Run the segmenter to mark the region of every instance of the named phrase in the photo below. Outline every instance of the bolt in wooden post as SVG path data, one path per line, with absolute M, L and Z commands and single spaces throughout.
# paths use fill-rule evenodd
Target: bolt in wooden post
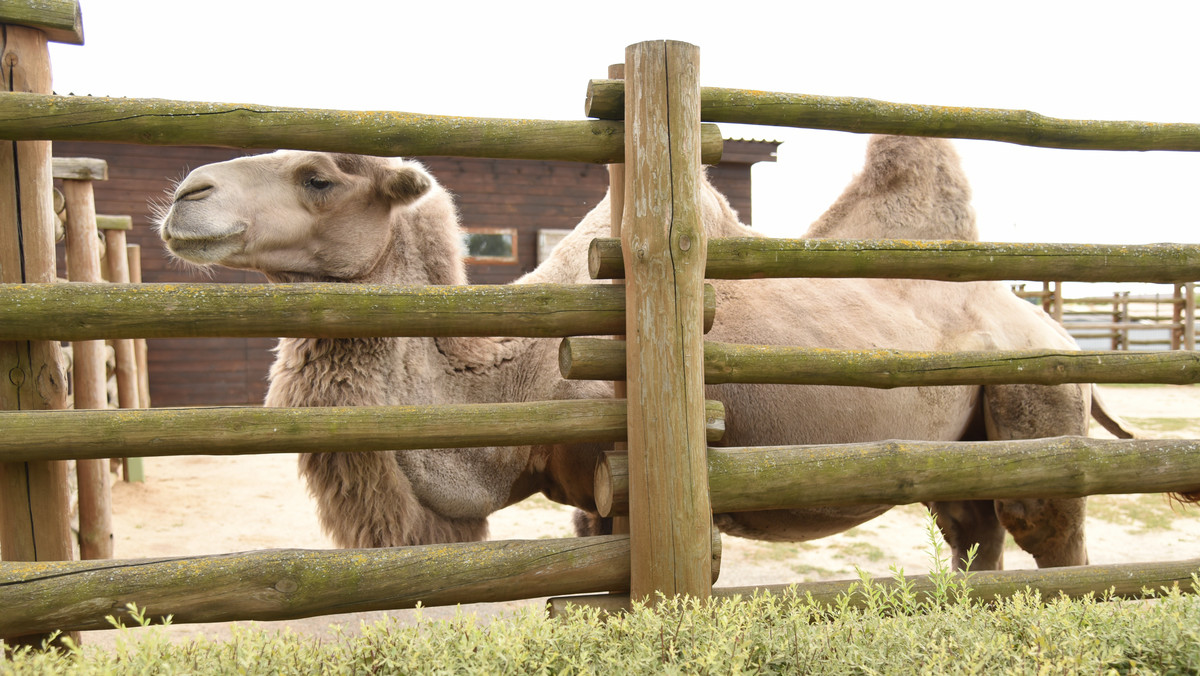
M 78 481 L 80 558 L 85 559 L 107 559 L 113 556 L 112 506 L 109 464 L 107 460 L 76 460 L 76 471 Z M 73 282 L 101 282 L 100 255 L 92 180 L 64 179 L 63 190 L 66 201 L 66 251 L 68 266 L 68 278 Z M 72 367 L 75 409 L 106 409 L 108 405 L 104 341 L 100 340 L 74 341 Z
M 627 359 L 629 412 L 631 580 L 631 597 L 653 601 L 656 593 L 707 598 L 711 594 L 711 510 L 709 504 L 704 425 L 703 340 L 703 280 L 707 246 L 699 211 L 700 182 L 698 48 L 687 43 L 654 41 L 632 45 L 626 49 L 626 197 L 622 230 L 627 292 Z
M 55 276 L 54 221 L 50 142 L 42 141 L 0 142 L 0 281 L 7 283 L 53 283 Z M 0 553 L 6 561 L 40 561 L 72 559 L 68 513 L 67 465 L 63 461 L 0 463 Z M 67 407 L 64 357 L 56 341 L 24 341 L 0 342 L 0 409 L 36 410 Z M 22 26 L 0 25 L 0 90 L 49 94 L 51 87 L 47 36 L 42 31 Z M 42 644 L 43 636 L 4 637 L 9 646 Z

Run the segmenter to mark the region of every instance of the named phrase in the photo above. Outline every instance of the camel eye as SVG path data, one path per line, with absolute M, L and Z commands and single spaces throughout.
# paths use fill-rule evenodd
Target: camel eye
M 333 181 L 314 175 L 304 179 L 303 184 L 305 187 L 316 191 L 326 191 L 334 185 Z

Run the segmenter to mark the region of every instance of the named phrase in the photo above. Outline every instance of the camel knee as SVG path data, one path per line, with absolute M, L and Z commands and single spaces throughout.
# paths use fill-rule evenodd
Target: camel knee
M 1018 545 L 1033 556 L 1039 567 L 1050 567 L 1084 565 L 1088 563 L 1084 532 L 1086 502 L 1084 498 L 1071 499 L 1002 500 L 996 501 L 996 512 L 1000 522 L 1012 535 Z

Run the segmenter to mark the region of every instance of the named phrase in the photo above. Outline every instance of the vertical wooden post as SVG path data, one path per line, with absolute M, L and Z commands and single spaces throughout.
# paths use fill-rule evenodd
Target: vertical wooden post
M 708 489 L 704 420 L 703 343 L 703 281 L 707 245 L 699 207 L 700 174 L 698 48 L 685 43 L 656 41 L 635 44 L 626 49 L 626 156 L 627 190 L 622 230 L 627 292 L 627 382 L 629 409 L 631 597 L 653 601 L 656 592 L 705 598 L 711 594 L 711 510 Z
M 52 283 L 55 277 L 54 221 L 50 142 L 38 141 L 12 142 L 0 142 L 0 281 L 7 283 Z M 68 512 L 67 463 L 53 462 L 0 463 L 0 555 L 8 561 L 67 560 L 72 558 Z M 43 341 L 0 342 L 0 409 L 36 410 L 67 407 L 65 361 L 58 343 Z M 51 94 L 50 69 L 46 35 L 37 29 L 0 24 L 0 86 L 7 91 Z M 42 636 L 6 638 L 7 643 L 41 645 Z
M 1183 336 L 1185 328 L 1183 323 L 1184 303 L 1183 291 L 1184 285 L 1181 283 L 1175 283 L 1174 286 L 1171 307 L 1172 307 L 1171 318 L 1172 327 L 1170 333 L 1170 350 L 1177 350 L 1181 349 L 1183 342 Z
M 148 368 L 148 348 L 146 339 L 135 339 L 134 344 L 136 361 L 137 383 L 137 404 L 139 408 L 150 408 Z M 131 284 L 142 284 L 141 254 L 139 245 L 127 245 L 129 277 Z M 123 479 L 128 482 L 144 482 L 144 470 L 142 458 L 125 458 L 123 465 Z
M 1063 295 L 1063 282 L 1059 281 L 1054 282 L 1052 301 L 1052 316 L 1060 325 L 1063 321 L 1064 298 Z
M 1195 282 L 1187 282 L 1185 286 L 1184 329 L 1184 349 L 1189 350 L 1196 350 L 1195 333 L 1196 315 Z
M 139 408 L 139 380 L 137 372 L 137 360 L 135 339 L 114 339 L 112 342 L 115 353 L 118 402 L 119 408 L 126 409 Z M 105 229 L 106 255 L 110 282 L 117 284 L 130 284 L 130 272 L 125 231 L 123 226 Z M 122 472 L 127 478 L 130 473 L 130 464 L 128 459 L 122 459 Z M 112 219 L 127 222 L 130 219 Z
M 113 556 L 112 506 L 109 464 L 107 460 L 76 460 L 78 485 L 80 558 L 85 559 L 107 559 Z M 63 190 L 66 202 L 66 250 L 69 280 L 73 282 L 101 282 L 99 244 L 92 181 L 68 179 L 63 181 Z M 90 340 L 73 342 L 73 378 L 74 408 L 79 409 L 104 409 L 108 407 L 104 340 Z
M 116 339 L 112 341 L 116 354 L 116 370 L 119 404 L 120 408 L 139 408 L 138 393 L 137 358 L 133 339 Z M 105 229 L 106 251 L 110 277 L 109 281 L 116 284 L 130 284 L 130 274 L 125 231 L 121 229 Z
M 1122 349 L 1121 331 L 1118 325 L 1122 320 L 1120 298 L 1120 292 L 1113 292 L 1112 322 L 1111 349 L 1116 350 Z
M 148 351 L 146 339 L 135 339 L 135 349 L 137 360 L 138 386 L 138 403 L 140 408 L 146 408 L 150 407 L 148 368 Z M 135 284 L 142 284 L 141 256 L 140 245 L 132 244 L 127 246 L 130 283 Z

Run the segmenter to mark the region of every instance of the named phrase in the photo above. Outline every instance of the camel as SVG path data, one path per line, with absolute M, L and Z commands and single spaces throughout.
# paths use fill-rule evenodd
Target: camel
M 271 282 L 340 282 L 394 284 L 465 284 L 460 228 L 452 196 L 419 164 L 405 159 L 281 151 L 199 167 L 179 184 L 158 228 L 170 252 L 187 262 L 261 271 Z M 544 446 L 419 451 L 305 454 L 299 460 L 324 528 L 341 547 L 379 547 L 483 539 L 489 514 L 538 492 L 595 516 L 592 477 L 600 446 Z M 854 349 L 1078 349 L 1043 311 L 1015 297 L 1003 284 L 851 279 L 715 281 L 719 312 L 709 338 L 718 341 Z M 921 387 L 886 390 L 840 387 L 722 385 L 708 387 L 708 396 L 727 406 L 725 444 L 732 446 L 862 442 L 889 439 L 952 440 L 1013 439 L 1086 434 L 1091 388 L 1078 386 Z M 266 406 L 421 404 L 517 401 L 612 396 L 608 383 L 562 380 L 557 369 L 557 340 L 523 338 L 400 338 L 320 339 L 280 338 Z M 977 239 L 968 183 L 948 141 L 879 136 L 871 141 L 864 170 L 805 236 Z M 1001 569 L 1005 530 L 1044 567 L 1087 563 L 1083 526 L 1084 500 L 938 502 L 930 506 L 959 564 L 978 542 L 974 569 Z M 713 522 L 729 535 L 800 542 L 844 531 L 890 509 L 881 505 L 716 514 Z M 539 267 L 514 283 L 588 283 L 586 252 L 589 241 L 610 231 L 607 195 Z M 761 235 L 741 224 L 726 199 L 705 180 L 701 187 L 703 223 L 710 237 Z

